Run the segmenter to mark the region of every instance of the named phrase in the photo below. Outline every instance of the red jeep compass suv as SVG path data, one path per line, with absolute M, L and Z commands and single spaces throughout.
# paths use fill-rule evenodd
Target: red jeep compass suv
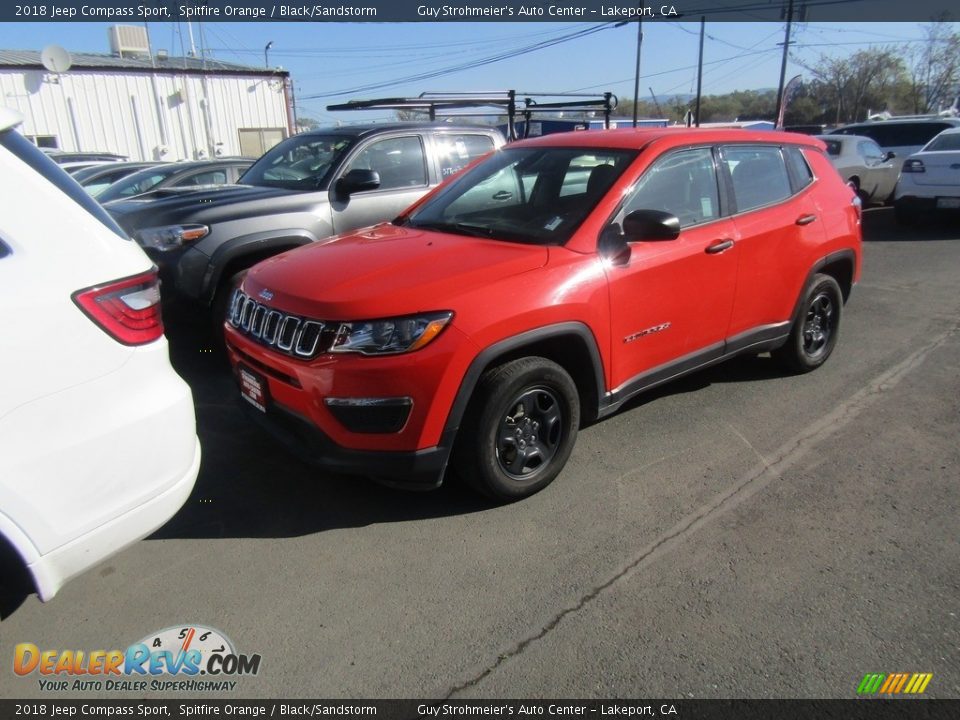
M 528 496 L 554 480 L 571 453 L 581 421 L 607 416 L 640 391 L 737 354 L 769 351 L 792 372 L 810 371 L 825 362 L 837 342 L 842 307 L 860 273 L 861 239 L 859 202 L 825 157 L 823 143 L 807 136 L 771 132 L 633 129 L 552 135 L 516 143 L 497 151 L 438 188 L 393 221 L 282 254 L 253 267 L 232 299 L 226 323 L 228 350 L 251 414 L 287 443 L 323 467 L 407 486 L 439 486 L 448 467 L 483 493 L 505 500 Z

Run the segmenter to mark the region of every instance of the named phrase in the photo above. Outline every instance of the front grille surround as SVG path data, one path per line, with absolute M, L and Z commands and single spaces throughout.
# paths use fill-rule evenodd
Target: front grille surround
M 231 298 L 226 319 L 233 328 L 260 344 L 287 355 L 301 359 L 311 359 L 328 350 L 333 343 L 335 327 L 328 327 L 327 323 L 276 309 L 257 301 L 238 288 Z

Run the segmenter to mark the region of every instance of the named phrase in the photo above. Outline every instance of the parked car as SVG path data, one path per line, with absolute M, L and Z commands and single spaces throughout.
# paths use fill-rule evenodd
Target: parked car
M 817 135 L 826 145 L 827 152 L 833 165 L 847 182 L 852 184 L 864 204 L 883 203 L 892 196 L 896 184 L 899 171 L 899 163 L 891 162 L 897 157 L 894 151 L 885 152 L 869 137 L 853 135 Z
M 106 152 L 82 152 L 64 151 L 53 149 L 47 149 L 42 151 L 51 159 L 58 164 L 76 163 L 83 162 L 115 162 L 127 160 L 127 156 Z
M 831 165 L 818 139 L 781 133 L 735 130 L 628 129 L 551 135 L 512 144 L 473 166 L 392 221 L 279 255 L 252 267 L 233 296 L 225 328 L 226 345 L 249 413 L 291 447 L 321 466 L 420 488 L 438 486 L 449 468 L 482 492 L 505 501 L 523 497 L 545 487 L 560 472 L 572 451 L 580 421 L 607 417 L 639 392 L 739 354 L 769 352 L 791 372 L 809 372 L 826 362 L 837 342 L 843 305 L 859 276 L 861 257 L 860 201 Z
M 200 452 L 190 389 L 171 368 L 160 316 L 158 275 L 151 262 L 82 188 L 13 128 L 20 117 L 0 107 L 0 194 L 4 199 L 4 212 L 0 216 L 0 544 L 10 545 L 29 571 L 40 599 L 49 600 L 67 580 L 146 535 L 168 520 L 188 498 L 198 472 Z
M 96 197 L 102 193 L 108 187 L 115 182 L 137 171 L 156 166 L 160 164 L 156 162 L 121 161 L 121 162 L 99 164 L 78 170 L 72 174 L 74 178 L 91 196 Z
M 960 210 L 960 127 L 941 132 L 920 151 L 909 156 L 904 162 L 895 195 L 895 213 L 897 221 L 905 224 L 914 224 L 921 216 Z
M 253 159 L 236 158 L 207 161 L 188 161 L 164 164 L 142 169 L 115 182 L 98 196 L 98 200 L 104 204 L 113 201 L 127 199 L 149 192 L 167 188 L 195 188 L 233 184 L 253 162 Z
M 164 301 L 192 308 L 189 314 L 209 316 L 211 304 L 218 333 L 236 275 L 260 260 L 295 247 L 392 218 L 424 194 L 476 158 L 504 144 L 502 135 L 496 129 L 445 124 L 389 124 L 332 128 L 298 134 L 274 146 L 243 175 L 238 186 L 143 201 L 134 200 L 109 205 L 110 212 L 159 265 L 164 282 Z
M 960 118 L 916 118 L 894 119 L 872 121 L 850 124 L 830 131 L 829 135 L 852 135 L 865 136 L 874 140 L 884 152 L 893 152 L 898 160 L 895 164 L 899 168 L 905 158 L 918 151 L 939 133 L 952 127 L 960 127 Z

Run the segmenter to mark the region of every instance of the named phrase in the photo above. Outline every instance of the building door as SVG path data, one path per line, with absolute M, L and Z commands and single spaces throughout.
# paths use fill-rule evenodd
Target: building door
M 285 131 L 281 128 L 242 128 L 238 130 L 240 146 L 240 154 L 245 157 L 258 158 L 285 138 Z

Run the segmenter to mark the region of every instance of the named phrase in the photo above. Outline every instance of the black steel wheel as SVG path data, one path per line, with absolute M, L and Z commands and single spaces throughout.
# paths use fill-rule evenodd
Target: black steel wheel
M 773 352 L 773 356 L 789 370 L 802 373 L 811 371 L 822 365 L 832 353 L 838 339 L 843 300 L 841 289 L 833 277 L 818 273 L 807 291 L 789 338 L 785 345 Z
M 576 439 L 580 416 L 579 396 L 573 380 L 561 366 L 542 357 L 527 357 L 507 362 L 486 372 L 478 384 L 459 434 L 454 456 L 454 471 L 482 494 L 501 500 L 514 500 L 529 496 L 549 484 L 559 473 L 569 457 Z

